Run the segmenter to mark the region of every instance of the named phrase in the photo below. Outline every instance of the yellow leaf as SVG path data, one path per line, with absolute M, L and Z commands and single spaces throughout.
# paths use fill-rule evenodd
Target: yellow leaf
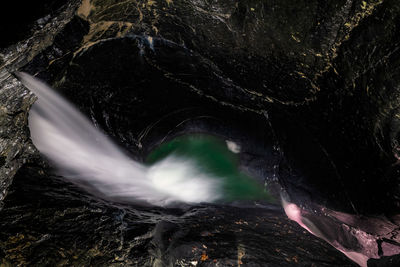
M 201 257 L 201 261 L 207 261 L 205 260 L 209 259 L 208 254 L 207 256 L 205 252 L 204 251 Z

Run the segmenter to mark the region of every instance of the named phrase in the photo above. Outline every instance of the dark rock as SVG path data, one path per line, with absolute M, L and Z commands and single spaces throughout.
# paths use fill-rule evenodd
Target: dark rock
M 333 247 L 305 232 L 285 216 L 281 208 L 277 206 L 245 208 L 222 206 L 194 206 L 185 210 L 175 209 L 144 208 L 101 201 L 88 195 L 64 180 L 44 172 L 42 167 L 32 165 L 23 167 L 18 173 L 6 199 L 4 208 L 0 213 L 2 219 L 0 223 L 0 255 L 5 255 L 0 263 L 15 265 L 93 265 L 100 266 L 107 265 L 124 266 L 128 265 L 149 266 L 159 265 L 174 266 L 222 266 L 242 264 L 252 266 L 311 266 L 312 264 L 320 266 L 356 266 L 339 252 L 335 251 Z
M 368 262 L 368 267 L 392 267 L 399 266 L 400 264 L 400 255 L 396 255 L 394 256 L 386 257 L 382 257 L 382 258 L 378 260 L 376 259 L 370 259 Z
M 37 153 L 29 138 L 29 131 L 27 125 L 28 110 L 34 101 L 34 96 L 22 86 L 22 85 L 12 74 L 16 69 L 20 68 L 29 62 L 45 48 L 51 44 L 55 35 L 61 31 L 69 20 L 76 7 L 77 1 L 72 1 L 57 13 L 57 17 L 52 17 L 42 28 L 38 30 L 29 38 L 5 49 L 3 49 L 0 55 L 1 60 L 0 73 L 0 100 L 1 104 L 0 115 L 0 157 L 6 162 L 0 166 L 0 207 L 15 174 L 22 165 L 31 158 L 33 154 Z
M 318 79 L 321 89 L 317 100 L 304 107 L 287 109 L 289 116 L 284 118 L 278 114 L 278 120 L 287 120 L 282 123 L 291 146 L 296 142 L 297 132 L 292 136 L 285 125 L 295 121 L 297 127 L 305 129 L 305 135 L 320 147 L 325 159 L 334 171 L 328 173 L 324 170 L 315 169 L 315 157 L 308 158 L 308 168 L 301 160 L 298 165 L 302 165 L 303 171 L 309 173 L 313 176 L 309 181 L 316 184 L 317 191 L 326 193 L 327 198 L 351 199 L 354 207 L 347 209 L 362 213 L 398 212 L 399 178 L 397 147 L 398 117 L 397 119 L 399 86 L 398 67 L 399 62 L 398 45 L 399 6 L 397 1 L 385 1 L 375 9 L 373 13 L 362 21 L 358 25 L 337 49 L 337 55 L 332 62 L 332 66 Z M 301 150 L 297 150 L 292 157 L 298 157 Z M 302 146 L 304 138 L 300 138 L 298 145 Z M 332 185 L 332 181 L 336 182 L 337 186 Z M 325 181 L 330 185 L 325 187 Z M 323 179 L 327 176 L 333 178 Z
M 32 37 L 2 50 L 0 61 L 0 102 L 6 107 L 0 113 L 0 201 L 4 197 L 14 175 L 26 161 L 37 165 L 21 169 L 1 217 L 8 218 L 1 225 L 2 230 L 0 254 L 12 263 L 81 265 L 88 262 L 92 264 L 142 265 L 163 263 L 187 266 L 193 259 L 202 265 L 212 265 L 214 259 L 223 264 L 237 264 L 237 257 L 245 253 L 241 260 L 244 264 L 263 265 L 271 258 L 271 265 L 311 264 L 344 266 L 349 263 L 327 247 L 326 251 L 306 248 L 326 245 L 301 232 L 278 212 L 266 210 L 246 211 L 245 218 L 249 225 L 258 224 L 262 228 L 259 233 L 246 224 L 243 234 L 232 222 L 242 216 L 239 209 L 228 207 L 197 207 L 200 211 L 187 210 L 188 215 L 156 209 L 152 211 L 102 202 L 53 177 L 36 164 L 41 162 L 29 139 L 27 124 L 28 110 L 34 99 L 11 74 L 14 70 L 24 70 L 48 82 L 72 101 L 98 125 L 140 161 L 157 144 L 176 135 L 189 132 L 208 132 L 235 139 L 247 146 L 241 163 L 271 184 L 279 181 L 294 202 L 310 209 L 316 203 L 337 210 L 367 215 L 386 213 L 384 226 L 399 210 L 399 137 L 398 104 L 399 22 L 400 6 L 396 0 L 286 1 L 171 0 L 159 1 L 130 0 L 117 3 L 110 0 L 84 0 L 77 11 L 77 1 L 70 1 L 56 12 L 32 25 L 32 18 L 48 12 L 46 6 L 25 21 L 21 36 L 10 36 L 7 45 L 27 36 L 33 30 Z M 381 257 L 397 237 L 378 239 L 379 233 L 374 233 L 374 239 L 380 240 L 373 249 Z M 294 247 L 295 238 L 285 233 L 281 239 L 279 222 L 283 222 L 306 246 Z M 264 245 L 275 246 L 264 235 L 270 236 L 281 245 L 278 251 L 266 250 Z M 28 180 L 30 176 L 42 179 L 51 184 L 46 192 L 44 183 Z M 207 221 L 220 226 L 225 230 L 217 232 L 207 226 Z M 351 227 L 368 232 L 359 222 Z M 216 236 L 214 241 L 208 234 L 198 237 L 197 233 L 209 233 Z M 221 215 L 214 218 L 204 217 L 214 212 Z M 209 249 L 201 248 L 200 239 Z M 197 247 L 193 255 L 189 247 Z
M 2 4 L 0 16 L 0 34 L 3 36 L 0 41 L 0 49 L 16 43 L 31 36 L 34 31 L 42 27 L 58 12 L 62 5 L 66 4 L 68 0 L 46 0 L 39 3 L 35 2 L 17 1 L 10 1 Z

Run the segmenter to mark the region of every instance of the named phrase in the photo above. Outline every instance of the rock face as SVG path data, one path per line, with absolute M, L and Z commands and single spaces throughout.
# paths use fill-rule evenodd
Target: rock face
M 34 101 L 34 96 L 28 92 L 12 74 L 16 70 L 20 68 L 29 62 L 46 47 L 52 43 L 55 36 L 65 25 L 70 19 L 74 11 L 74 6 L 78 4 L 72 2 L 57 13 L 57 17 L 47 18 L 48 23 L 43 25 L 38 22 L 36 26 L 38 28 L 32 37 L 18 43 L 2 50 L 0 56 L 0 82 L 1 86 L 0 97 L 1 100 L 0 121 L 1 126 L 0 131 L 0 207 L 14 176 L 20 167 L 35 153 L 35 149 L 30 141 L 27 123 L 28 112 L 31 105 Z M 17 40 L 19 36 L 10 36 L 11 40 Z M 21 36 L 28 33 L 22 29 L 18 29 L 22 31 Z M 24 24 L 28 29 L 30 21 L 28 21 Z
M 38 257 L 27 262 L 35 249 L 29 247 L 13 258 L 5 252 L 27 241 L 35 245 L 59 235 L 57 228 L 48 232 L 29 228 L 29 218 L 20 216 L 14 208 L 34 199 L 20 197 L 25 179 L 47 170 L 30 140 L 27 125 L 28 110 L 34 99 L 11 74 L 16 70 L 26 71 L 48 82 L 73 102 L 100 127 L 128 150 L 135 159 L 142 160 L 152 148 L 166 138 L 189 132 L 207 132 L 234 139 L 248 148 L 242 156 L 242 165 L 270 183 L 280 182 L 293 201 L 306 207 L 313 202 L 338 210 L 368 215 L 385 213 L 388 218 L 399 211 L 399 125 L 398 116 L 399 88 L 398 63 L 400 4 L 395 0 L 285 1 L 172 0 L 142 1 L 83 0 L 75 1 L 47 1 L 58 10 L 46 17 L 46 6 L 38 13 L 37 22 L 27 21 L 25 35 L 13 36 L 2 45 L 0 64 L 0 202 L 1 204 L 16 173 L 18 177 L 2 215 L 11 219 L 1 224 L 2 232 L 11 231 L 7 223 L 17 224 L 12 237 L 1 236 L 6 245 L 0 248 L 11 262 L 43 264 Z M 25 207 L 39 224 L 50 224 L 49 214 L 56 212 L 75 215 L 82 212 L 84 217 L 72 223 L 90 223 L 86 219 L 99 210 L 99 217 L 125 227 L 120 241 L 106 241 L 107 236 L 91 239 L 93 264 L 118 263 L 129 264 L 133 257 L 138 264 L 176 263 L 173 253 L 184 254 L 178 246 L 164 246 L 149 262 L 148 255 L 141 259 L 130 255 L 144 251 L 124 248 L 133 239 L 129 232 L 130 223 L 111 217 L 127 207 L 115 209 L 95 202 L 86 212 L 84 201 L 73 209 L 74 197 L 66 201 L 58 194 L 60 209 L 39 204 Z M 87 258 L 64 251 L 74 242 L 70 240 L 61 245 L 45 242 L 45 246 L 54 246 L 50 253 L 58 253 L 65 259 L 65 264 L 78 264 Z M 157 226 L 138 226 L 146 234 L 155 229 L 151 237 L 157 240 Z M 62 230 L 72 225 L 57 215 Z M 184 238 L 187 233 L 171 230 L 177 239 Z M 165 250 L 171 253 L 170 259 L 157 258 Z M 310 262 L 312 258 L 306 252 L 300 258 Z M 97 225 L 100 232 L 106 232 L 104 222 Z M 27 36 L 32 36 L 6 48 L 5 46 Z M 115 254 L 115 247 L 123 248 L 124 252 Z M 201 255 L 205 265 L 213 263 Z M 144 211 L 123 211 L 140 215 Z M 333 262 L 344 260 L 335 254 Z M 22 229 L 27 230 L 22 237 L 17 233 Z M 86 249 L 83 240 L 78 249 Z M 50 193 L 59 185 L 49 186 Z M 252 217 L 250 221 L 259 223 L 258 218 Z M 281 254 L 275 263 L 285 259 Z M 139 245 L 149 248 L 147 241 Z M 258 254 L 264 259 L 272 255 Z M 289 258 L 292 263 L 299 259 Z
M 286 165 L 295 166 L 296 171 L 283 172 L 281 176 L 293 197 L 312 191 L 312 200 L 325 203 L 332 207 L 354 212 L 383 212 L 379 209 L 384 205 L 388 212 L 397 210 L 397 119 L 397 80 L 396 76 L 398 3 L 394 1 L 341 1 L 329 4 L 318 1 L 291 2 L 205 1 L 125 1 L 116 5 L 113 1 L 83 1 L 74 18 L 55 42 L 23 69 L 55 85 L 95 117 L 103 128 L 121 140 L 126 140 L 127 145 L 137 142 L 134 131 L 141 131 L 147 122 L 136 115 L 138 110 L 151 109 L 148 104 L 144 107 L 133 97 L 126 98 L 124 94 L 131 95 L 144 90 L 148 97 L 157 96 L 163 88 L 169 97 L 173 91 L 179 96 L 183 94 L 202 96 L 200 101 L 209 100 L 240 110 L 263 114 L 268 112 L 286 157 Z M 107 117 L 120 117 L 110 126 L 105 121 Z M 118 114 L 117 106 L 126 108 L 122 117 Z M 121 117 L 129 127 L 121 126 Z M 169 110 L 180 108 L 172 104 Z M 174 101 L 169 100 L 166 109 Z M 392 190 L 388 197 L 387 188 Z
M 399 6 L 397 2 L 391 1 L 383 1 L 372 14 L 360 22 L 338 49 L 336 58 L 332 62 L 331 68 L 320 78 L 321 90 L 317 100 L 308 106 L 303 108 L 304 112 L 300 115 L 308 132 L 314 136 L 337 173 L 337 181 L 343 184 L 351 201 L 359 212 L 372 212 L 381 213 L 384 206 L 388 212 L 395 212 L 399 210 L 398 201 L 398 180 L 399 176 L 397 148 L 398 138 L 398 89 L 399 83 L 397 71 L 399 61 L 397 36 L 399 15 Z
M 225 266 L 233 265 L 268 266 L 309 266 L 313 264 L 321 266 L 357 266 L 324 242 L 306 233 L 294 223 L 288 220 L 279 208 L 272 206 L 268 208 L 246 208 L 223 206 L 195 206 L 183 210 L 146 208 L 120 204 L 102 202 L 86 194 L 74 186 L 46 173 L 40 173 L 41 169 L 28 167 L 19 172 L 12 187 L 1 215 L 3 219 L 0 223 L 0 263 L 15 265 L 30 266 L 54 265 L 69 266 L 93 265 L 100 266 Z M 37 185 L 38 179 L 42 180 L 43 184 Z

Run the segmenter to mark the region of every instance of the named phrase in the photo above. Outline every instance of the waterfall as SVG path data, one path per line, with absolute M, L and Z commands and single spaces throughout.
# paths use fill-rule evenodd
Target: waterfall
M 101 130 L 94 127 L 90 120 L 80 113 L 78 109 L 64 99 L 46 84 L 27 74 L 20 72 L 16 74 L 22 83 L 39 98 L 31 108 L 29 116 L 29 126 L 33 143 L 46 158 L 56 166 L 62 176 L 78 184 L 88 185 L 106 197 L 135 201 L 142 201 L 154 205 L 163 206 L 178 202 L 192 203 L 213 202 L 222 199 L 221 180 L 209 174 L 200 171 L 191 159 L 179 158 L 171 155 L 149 167 L 133 160 L 120 148 L 109 139 Z

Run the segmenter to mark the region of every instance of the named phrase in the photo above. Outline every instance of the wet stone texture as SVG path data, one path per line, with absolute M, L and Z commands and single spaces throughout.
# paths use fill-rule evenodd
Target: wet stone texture
M 399 179 L 398 160 L 398 96 L 399 80 L 398 71 L 399 61 L 398 46 L 399 4 L 395 1 L 384 1 L 369 17 L 364 19 L 352 32 L 340 47 L 331 67 L 319 80 L 322 86 L 318 99 L 311 104 L 295 110 L 305 112 L 294 116 L 294 118 L 301 117 L 306 133 L 315 137 L 313 142 L 319 145 L 333 169 L 332 175 L 337 177 L 336 182 L 346 189 L 346 196 L 330 192 L 335 197 L 348 197 L 353 205 L 349 210 L 353 209 L 360 213 L 383 213 L 382 206 L 389 213 L 399 211 L 398 192 Z M 314 176 L 313 182 L 319 187 L 323 187 L 323 179 L 318 179 L 321 172 L 315 172 L 310 168 L 314 165 L 312 160 L 305 163 L 300 161 L 299 164 L 308 165 L 310 176 Z M 293 151 L 295 158 L 298 152 Z
M 127 1 L 120 3 L 109 1 L 83 1 L 76 14 L 59 39 L 63 42 L 55 42 L 23 69 L 55 85 L 74 101 L 81 101 L 80 106 L 95 117 L 103 128 L 124 128 L 121 124 L 107 125 L 106 120 L 111 117 L 127 117 L 127 125 L 148 123 L 135 116 L 126 116 L 130 112 L 137 114 L 141 102 L 149 109 L 147 102 L 126 96 L 145 90 L 146 98 L 163 99 L 158 93 L 162 89 L 168 94 L 200 96 L 199 101 L 211 101 L 237 109 L 269 114 L 286 158 L 283 164 L 294 166 L 295 171 L 283 172 L 282 177 L 295 201 L 308 202 L 302 197 L 312 191 L 312 200 L 355 213 L 380 213 L 383 206 L 389 213 L 398 211 L 397 133 L 397 37 L 398 3 L 392 0 L 382 1 L 337 1 L 330 3 L 323 1 L 286 2 L 260 1 Z M 121 132 L 143 130 L 142 126 L 113 130 L 121 141 Z M 176 101 L 170 100 L 166 106 L 173 110 Z M 134 132 L 129 139 L 136 139 Z
M 298 266 L 356 266 L 331 246 L 307 233 L 288 219 L 277 206 L 244 208 L 224 206 L 196 206 L 184 209 L 167 209 L 143 208 L 102 202 L 93 198 L 60 178 L 44 173 L 41 168 L 25 166 L 17 175 L 1 213 L 2 217 L 8 219 L 0 221 L 0 262 L 6 266 L 33 266 L 173 266 Z
M 400 5 L 397 0 L 286 1 L 232 0 L 131 0 L 123 1 L 102 0 L 50 1 L 25 21 L 20 35 L 11 36 L 0 46 L 0 204 L 5 197 L 5 205 L 0 215 L 0 257 L 5 265 L 80 265 L 186 266 L 195 265 L 292 266 L 352 266 L 351 262 L 324 242 L 310 235 L 286 218 L 279 207 L 253 208 L 205 206 L 175 210 L 147 209 L 112 203 L 99 199 L 54 176 L 30 142 L 26 116 L 34 98 L 11 74 L 16 70 L 26 71 L 46 81 L 62 93 L 137 160 L 143 160 L 151 149 L 162 141 L 186 132 L 205 132 L 233 139 L 248 146 L 242 157 L 242 165 L 256 172 L 261 180 L 284 187 L 293 202 L 310 209 L 313 203 L 341 211 L 368 216 L 376 215 L 392 227 L 392 238 L 379 239 L 375 229 L 369 233 L 382 243 L 372 245 L 378 256 L 399 245 L 396 240 L 399 227 L 392 219 L 399 211 L 399 111 L 399 45 Z M 370 260 L 371 266 L 395 266 L 396 258 L 385 258 L 380 262 Z
M 28 110 L 36 98 L 11 74 L 17 69 L 23 66 L 33 59 L 45 47 L 51 44 L 55 35 L 62 29 L 69 20 L 74 11 L 74 4 L 76 8 L 77 2 L 70 1 L 71 3 L 58 12 L 57 17 L 47 18 L 50 22 L 45 25 L 36 24 L 37 29 L 31 37 L 18 43 L 2 49 L 0 53 L 0 100 L 1 104 L 0 111 L 0 207 L 14 176 L 20 167 L 29 160 L 36 151 L 29 138 L 29 133 L 27 125 Z

